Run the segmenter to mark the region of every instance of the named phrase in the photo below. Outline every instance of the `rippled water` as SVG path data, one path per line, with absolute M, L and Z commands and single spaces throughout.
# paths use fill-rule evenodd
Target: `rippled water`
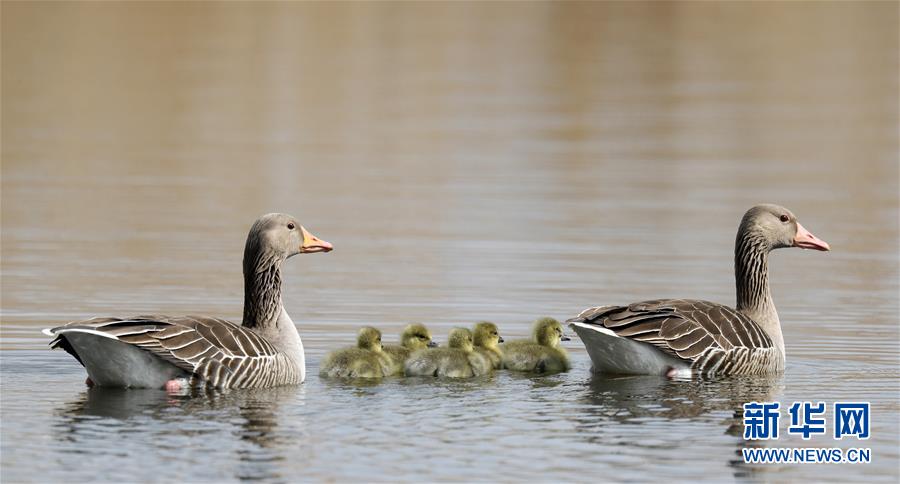
M 892 3 L 315 4 L 3 3 L 2 8 L 2 422 L 3 481 L 186 480 L 593 480 L 724 479 L 897 481 L 900 379 L 898 327 L 897 5 Z M 772 285 L 787 340 L 787 371 L 774 379 L 740 378 L 707 382 L 595 376 L 577 337 L 567 344 L 575 367 L 566 374 L 534 378 L 505 373 L 461 383 L 394 378 L 375 384 L 322 381 L 315 374 L 326 350 L 352 343 L 357 326 L 375 323 L 391 341 L 407 321 L 425 321 L 442 341 L 451 326 L 492 319 L 506 338 L 523 337 L 536 316 L 571 317 L 584 307 L 660 297 L 691 297 L 733 302 L 732 243 L 743 210 L 763 200 L 790 207 L 808 229 L 833 245 L 830 254 L 780 250 L 771 259 Z M 259 213 L 287 211 L 337 248 L 329 254 L 293 258 L 285 267 L 285 303 L 303 337 L 311 376 L 302 387 L 178 396 L 147 390 L 86 390 L 83 370 L 65 353 L 47 351 L 39 328 L 96 315 L 204 313 L 239 320 L 242 294 L 240 260 L 246 230 Z M 741 427 L 734 414 L 745 401 L 871 400 L 874 426 L 869 441 L 784 438 L 767 446 L 872 447 L 872 464 L 749 466 L 740 463 Z

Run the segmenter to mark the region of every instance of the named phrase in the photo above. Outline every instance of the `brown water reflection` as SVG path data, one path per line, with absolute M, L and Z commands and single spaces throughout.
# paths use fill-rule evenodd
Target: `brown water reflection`
M 780 3 L 776 2 L 440 3 L 186 3 L 2 2 L 2 220 L 3 478 L 22 481 L 35 461 L 72 463 L 71 447 L 10 446 L 12 442 L 41 442 L 68 413 L 53 410 L 80 397 L 80 370 L 60 354 L 38 357 L 46 342 L 37 328 L 97 314 L 205 313 L 239 320 L 241 312 L 240 256 L 247 227 L 261 212 L 287 211 L 337 247 L 327 256 L 294 258 L 286 266 L 285 304 L 299 327 L 313 368 L 328 348 L 350 343 L 359 324 L 376 324 L 393 340 L 407 321 L 425 320 L 442 341 L 451 326 L 490 318 L 510 337 L 524 336 L 536 316 L 568 317 L 585 306 L 670 295 L 733 301 L 731 251 L 738 218 L 748 206 L 763 201 L 782 203 L 835 249 L 827 255 L 782 250 L 772 258 L 772 282 L 786 337 L 789 369 L 773 399 L 869 398 L 881 415 L 896 415 L 898 387 L 898 6 L 889 2 Z M 664 414 L 645 427 L 569 428 L 546 412 L 626 412 L 629 402 L 594 388 L 579 342 L 570 347 L 577 368 L 558 379 L 534 380 L 508 377 L 448 388 L 409 381 L 365 388 L 312 382 L 286 405 L 260 396 L 285 435 L 300 434 L 294 443 L 241 447 L 241 418 L 222 408 L 190 410 L 215 446 L 265 451 L 263 457 L 303 454 L 305 462 L 279 461 L 270 475 L 342 480 L 369 477 L 413 458 L 374 432 L 361 440 L 350 423 L 363 400 L 383 428 L 398 428 L 418 410 L 413 404 L 382 408 L 378 402 L 428 401 L 430 422 L 447 433 L 415 439 L 415 448 L 431 459 L 432 479 L 492 479 L 494 465 L 571 481 L 617 467 L 618 459 L 653 460 L 658 466 L 632 466 L 622 479 L 657 479 L 671 462 L 685 458 L 676 443 L 698 427 L 717 435 L 705 444 L 699 436 L 685 479 L 730 473 L 736 441 L 708 389 L 689 392 L 696 414 Z M 877 461 L 864 470 L 810 466 L 780 469 L 776 475 L 795 480 L 890 475 L 898 459 L 895 421 L 870 440 Z M 197 442 L 172 438 L 127 441 L 122 454 L 174 459 L 190 477 L 194 460 L 179 460 L 173 449 Z M 492 423 L 493 441 L 456 432 L 466 417 L 450 410 L 462 400 Z M 553 465 L 489 450 L 542 442 L 557 459 Z M 624 432 L 619 455 L 599 453 L 591 433 Z M 173 422 L 139 418 L 135 435 L 159 437 Z M 104 427 L 89 427 L 81 448 L 103 447 Z M 222 479 L 265 471 L 222 463 Z M 93 477 L 58 467 L 34 478 Z M 335 471 L 351 451 L 360 466 Z M 661 438 L 650 450 L 626 444 Z M 646 397 L 666 401 L 664 384 Z M 389 459 L 366 445 L 395 450 Z M 477 456 L 484 465 L 458 469 Z

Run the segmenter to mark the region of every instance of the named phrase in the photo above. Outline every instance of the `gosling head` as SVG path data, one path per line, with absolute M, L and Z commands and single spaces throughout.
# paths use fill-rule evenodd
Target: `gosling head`
M 467 328 L 453 328 L 450 332 L 448 338 L 448 347 L 453 348 L 460 349 L 466 352 L 470 352 L 474 351 L 473 338 L 472 334 Z
M 496 348 L 498 344 L 504 342 L 503 338 L 499 334 L 497 326 L 493 323 L 485 321 L 476 323 L 474 327 L 474 345 L 478 347 L 489 348 Z
M 262 216 L 255 221 L 250 230 L 246 243 L 244 256 L 245 274 L 250 270 L 257 270 L 256 266 L 259 260 L 272 261 L 270 259 L 283 260 L 298 254 L 325 252 L 330 252 L 334 248 L 329 242 L 319 239 L 306 230 L 293 216 L 279 213 L 271 213 Z
M 377 352 L 381 352 L 383 348 L 381 331 L 373 327 L 366 326 L 361 328 L 358 333 L 357 344 L 358 348 Z
M 401 345 L 411 350 L 417 350 L 437 346 L 437 344 L 433 341 L 431 333 L 423 324 L 417 323 L 406 325 L 401 335 Z
M 768 251 L 779 248 L 794 247 L 824 251 L 830 250 L 829 244 L 813 235 L 800 224 L 794 214 L 786 208 L 772 204 L 762 204 L 753 207 L 746 212 L 740 224 L 737 237 L 736 250 L 740 248 L 745 239 L 761 245 L 764 250 Z
M 537 343 L 544 346 L 557 347 L 560 341 L 568 341 L 570 338 L 564 335 L 561 324 L 557 320 L 547 317 L 536 320 L 534 327 L 534 338 Z

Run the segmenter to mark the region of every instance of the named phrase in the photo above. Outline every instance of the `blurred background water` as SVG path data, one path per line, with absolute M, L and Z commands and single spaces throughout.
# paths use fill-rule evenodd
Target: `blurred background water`
M 2 430 L 2 479 L 7 482 L 177 480 L 590 480 L 897 480 L 900 377 L 898 317 L 898 4 L 893 2 L 361 3 L 2 3 Z M 464 383 L 396 379 L 369 385 L 322 381 L 315 374 L 326 350 L 352 343 L 357 326 L 374 323 L 393 341 L 406 321 L 425 321 L 443 342 L 451 326 L 493 319 L 506 338 L 524 337 L 536 316 L 571 317 L 585 307 L 659 297 L 691 297 L 733 303 L 733 237 L 742 212 L 760 201 L 784 204 L 834 249 L 830 254 L 780 250 L 771 259 L 772 286 L 787 340 L 787 370 L 782 377 L 699 382 L 596 377 L 577 337 L 567 344 L 575 367 L 567 374 L 536 378 L 505 374 Z M 239 320 L 243 296 L 240 261 L 246 231 L 257 216 L 270 210 L 290 213 L 337 249 L 328 255 L 297 257 L 286 264 L 285 303 L 303 338 L 312 375 L 302 387 L 171 397 L 160 391 L 86 390 L 83 370 L 66 353 L 48 351 L 40 328 L 97 315 L 204 313 Z M 741 427 L 735 413 L 745 401 L 871 400 L 873 427 L 869 441 L 784 438 L 768 446 L 871 447 L 872 464 L 749 466 L 740 463 Z

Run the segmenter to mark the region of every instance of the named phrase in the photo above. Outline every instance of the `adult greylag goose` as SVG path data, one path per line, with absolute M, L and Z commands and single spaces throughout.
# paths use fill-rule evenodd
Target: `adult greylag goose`
M 245 295 L 242 325 L 221 319 L 204 316 L 140 316 L 132 318 L 94 318 L 44 330 L 45 335 L 55 336 L 50 347 L 64 349 L 84 366 L 88 374 L 88 383 L 100 386 L 177 389 L 193 386 L 224 388 L 266 387 L 302 383 L 305 378 L 305 362 L 303 346 L 295 325 L 283 307 L 281 269 L 285 260 L 295 255 L 332 251 L 332 244 L 314 237 L 292 216 L 273 213 L 261 216 L 252 226 L 246 242 L 243 261 Z
M 750 208 L 743 217 L 737 233 L 735 249 L 736 308 L 701 300 L 677 299 L 662 299 L 633 303 L 627 306 L 608 306 L 589 308 L 568 322 L 581 338 L 591 358 L 594 372 L 620 374 L 692 375 L 770 374 L 783 371 L 785 359 L 784 342 L 779 319 L 770 291 L 768 279 L 768 255 L 771 250 L 788 247 L 829 251 L 830 247 L 799 224 L 793 213 L 781 206 L 764 204 Z

